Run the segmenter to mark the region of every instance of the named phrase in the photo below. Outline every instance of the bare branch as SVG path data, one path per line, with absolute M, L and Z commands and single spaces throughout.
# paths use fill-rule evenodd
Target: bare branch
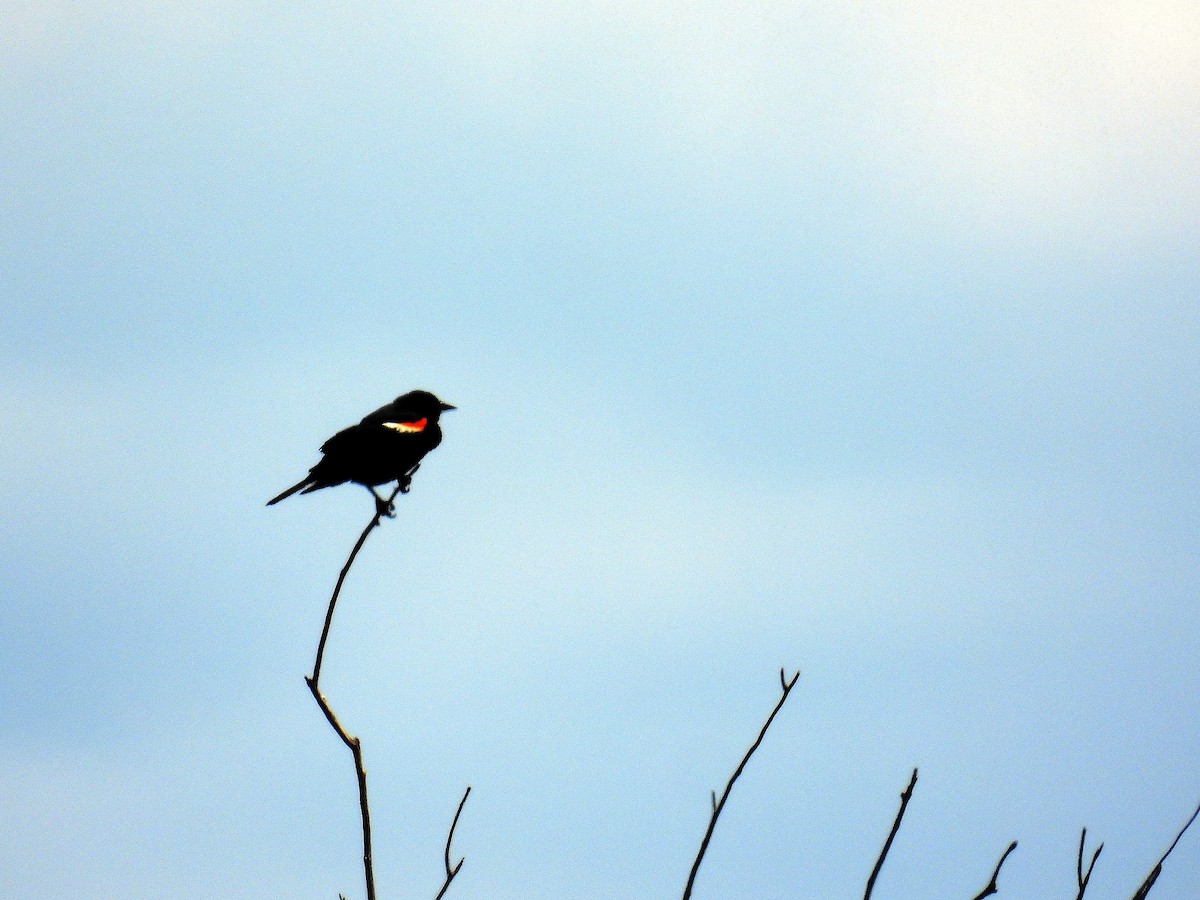
M 1097 860 L 1103 848 L 1103 843 L 1098 845 L 1085 872 L 1083 868 L 1083 861 L 1086 836 L 1086 826 L 1081 831 L 1081 835 L 1077 859 L 1077 872 L 1078 892 L 1076 900 L 1082 900 Z
M 381 519 L 387 512 L 400 490 L 399 484 L 384 507 L 380 498 L 376 497 L 376 513 L 360 535 L 340 573 L 330 600 L 318 646 L 311 681 L 318 683 L 325 647 L 330 630 L 334 611 L 343 583 L 349 570 L 371 531 L 380 524 Z
M 375 900 L 375 889 L 373 871 L 370 816 L 367 792 L 366 772 L 363 763 L 361 743 L 358 737 L 350 735 L 340 723 L 324 696 L 320 692 L 315 681 L 310 678 L 305 678 L 309 688 L 330 725 L 352 753 L 357 777 L 363 836 L 363 851 L 364 875 L 368 900 Z
M 692 894 L 695 879 L 712 837 L 718 819 L 736 781 L 740 776 L 751 757 L 758 748 L 774 719 L 784 704 L 800 676 L 799 670 L 788 682 L 781 667 L 780 678 L 782 693 L 776 705 L 765 721 L 757 737 L 745 754 L 729 780 L 719 801 L 713 791 L 713 810 L 705 833 L 689 874 L 682 900 L 689 900 Z
M 869 900 L 873 890 L 874 885 L 901 824 L 906 808 L 911 797 L 918 778 L 918 770 L 914 768 L 910 782 L 907 787 L 901 794 L 901 803 L 897 815 L 867 883 L 863 900 Z
M 1008 857 L 1018 846 L 1018 842 L 1014 839 L 1002 855 L 999 860 L 988 884 L 982 891 L 973 898 L 973 900 L 981 900 L 998 892 L 997 881 L 1001 868 Z
M 1161 873 L 1163 864 L 1185 833 L 1200 814 L 1200 804 L 1178 833 L 1170 846 L 1162 856 L 1135 894 L 1131 900 L 1143 900 L 1149 893 Z
M 325 648 L 332 622 L 335 607 L 342 587 L 349 570 L 371 531 L 379 525 L 382 517 L 391 514 L 392 502 L 401 491 L 403 485 L 399 483 L 386 503 L 376 495 L 376 509 L 373 517 L 361 533 L 340 573 L 329 602 L 316 654 L 312 675 L 305 678 L 309 689 L 333 730 L 352 752 L 357 778 L 363 837 L 363 861 L 367 900 L 376 900 L 373 868 L 370 817 L 367 789 L 366 773 L 363 763 L 361 743 L 358 737 L 350 735 L 340 723 L 328 702 L 319 689 L 319 678 Z
M 465 861 L 465 857 L 459 859 L 458 863 L 452 867 L 450 861 L 451 845 L 458 821 L 466 801 L 472 788 L 468 786 L 459 804 L 453 819 L 447 836 L 444 853 L 445 880 L 434 900 L 442 900 L 451 883 L 461 869 Z

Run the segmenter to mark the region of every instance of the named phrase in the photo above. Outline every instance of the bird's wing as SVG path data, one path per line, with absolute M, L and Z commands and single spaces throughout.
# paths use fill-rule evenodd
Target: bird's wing
M 381 426 L 402 433 L 418 433 L 424 431 L 428 423 L 426 416 L 414 410 L 392 403 L 377 410 L 365 417 L 360 424 L 367 426 Z
M 356 446 L 361 438 L 359 426 L 355 425 L 342 430 L 338 432 L 328 439 L 321 445 L 320 450 L 323 454 L 336 453 Z

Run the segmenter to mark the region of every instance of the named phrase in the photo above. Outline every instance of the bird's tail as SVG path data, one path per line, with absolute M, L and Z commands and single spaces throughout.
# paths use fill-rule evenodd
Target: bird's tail
M 312 484 L 313 480 L 311 475 L 304 479 L 273 498 L 267 502 L 267 506 L 273 505 L 302 490 Z

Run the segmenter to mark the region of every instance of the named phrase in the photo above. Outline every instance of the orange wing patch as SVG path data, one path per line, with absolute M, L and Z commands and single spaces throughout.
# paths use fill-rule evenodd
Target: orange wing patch
M 383 422 L 383 426 L 400 432 L 409 433 L 415 433 L 422 432 L 425 428 L 427 424 L 427 418 L 424 417 L 418 420 L 409 422 Z

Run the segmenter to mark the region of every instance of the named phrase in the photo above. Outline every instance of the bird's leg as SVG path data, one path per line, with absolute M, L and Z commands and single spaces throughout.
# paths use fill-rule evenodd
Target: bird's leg
M 400 493 L 407 494 L 410 490 L 412 477 L 419 468 L 419 462 L 398 479 L 398 488 Z
M 380 496 L 376 491 L 374 487 L 368 485 L 367 488 L 375 499 L 377 515 L 381 517 L 395 518 L 395 508 L 392 502 Z

